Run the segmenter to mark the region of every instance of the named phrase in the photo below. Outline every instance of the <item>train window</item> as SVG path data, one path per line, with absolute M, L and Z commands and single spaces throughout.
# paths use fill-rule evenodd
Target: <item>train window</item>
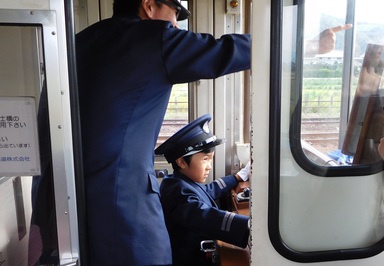
M 377 146 L 384 128 L 381 80 L 382 70 L 381 63 L 382 59 L 381 48 L 384 43 L 384 19 L 380 12 L 374 8 L 380 2 L 373 0 L 322 0 L 292 1 L 271 1 L 277 6 L 272 6 L 272 32 L 282 32 L 272 36 L 271 59 L 271 110 L 280 110 L 272 115 L 270 127 L 270 150 L 280 154 L 276 160 L 270 160 L 269 175 L 270 181 L 269 234 L 276 251 L 290 260 L 301 262 L 313 262 L 365 258 L 376 255 L 384 250 L 383 180 L 382 175 L 383 161 L 377 154 Z M 319 36 L 325 37 L 328 28 L 336 35 L 335 46 L 325 50 L 319 49 Z M 284 13 L 279 23 L 280 9 Z M 369 65 L 372 61 L 376 61 L 375 66 Z
M 373 164 L 381 164 L 382 159 L 378 153 L 377 148 L 380 138 L 384 136 L 384 124 L 382 76 L 384 54 L 380 55 L 384 44 L 384 21 L 380 13 L 374 10 L 375 1 L 352 1 L 322 2 L 311 0 L 306 2 L 298 12 L 302 12 L 302 25 L 298 26 L 297 31 L 293 74 L 297 77 L 294 82 L 295 98 L 292 104 L 293 113 L 290 128 L 292 145 L 301 149 L 292 149 L 299 163 L 309 165 L 314 164 L 318 166 L 351 166 Z M 374 81 L 367 80 L 366 69 L 365 65 L 371 55 L 372 49 L 376 49 L 377 65 L 374 75 Z M 334 48 L 332 44 L 332 34 L 334 38 Z M 312 165 L 305 168 L 314 169 Z
M 183 84 L 176 84 L 173 86 L 170 98 L 165 116 L 159 135 L 157 142 L 156 147 L 158 146 L 171 136 L 178 130 L 182 127 L 188 124 L 188 119 L 189 115 L 188 108 L 189 104 L 188 103 L 189 96 L 188 95 L 188 82 Z M 178 22 L 178 27 L 187 30 L 188 28 L 188 19 Z M 182 5 L 188 9 L 188 1 L 181 1 Z

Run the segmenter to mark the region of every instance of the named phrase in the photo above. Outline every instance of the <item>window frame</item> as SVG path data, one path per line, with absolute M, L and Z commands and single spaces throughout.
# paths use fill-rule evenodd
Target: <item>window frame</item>
M 297 262 L 322 262 L 326 261 L 358 259 L 370 257 L 378 254 L 384 250 L 384 239 L 382 239 L 371 246 L 364 248 L 341 249 L 320 251 L 303 252 L 292 249 L 283 241 L 280 230 L 280 161 L 275 158 L 281 158 L 281 136 L 282 68 L 282 42 L 283 20 L 283 0 L 271 0 L 271 43 L 270 66 L 270 106 L 269 111 L 270 115 L 269 126 L 270 133 L 269 148 L 269 160 L 268 171 L 269 175 L 268 214 L 268 231 L 271 242 L 277 252 L 287 259 Z M 300 129 L 301 123 L 301 83 L 292 84 L 294 99 L 291 99 L 291 103 L 297 103 L 292 111 L 289 132 L 289 142 L 292 154 L 297 163 L 307 172 L 317 176 L 327 177 L 358 176 L 369 175 L 383 170 L 383 163 L 368 165 L 327 167 L 317 165 L 310 161 L 304 154 L 302 149 Z M 293 5 L 298 5 L 298 24 L 303 23 L 303 8 L 304 0 L 294 1 Z M 296 66 L 296 80 L 302 80 L 302 65 Z M 298 44 L 302 44 L 302 29 L 298 28 Z M 297 45 L 297 54 L 302 54 L 303 46 Z

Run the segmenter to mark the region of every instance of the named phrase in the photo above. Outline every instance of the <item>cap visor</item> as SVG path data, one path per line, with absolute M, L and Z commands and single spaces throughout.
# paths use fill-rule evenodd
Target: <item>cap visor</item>
M 181 8 L 180 13 L 177 19 L 177 21 L 181 21 L 186 19 L 190 17 L 191 14 L 189 10 L 188 10 L 184 7 L 181 5 L 180 4 Z

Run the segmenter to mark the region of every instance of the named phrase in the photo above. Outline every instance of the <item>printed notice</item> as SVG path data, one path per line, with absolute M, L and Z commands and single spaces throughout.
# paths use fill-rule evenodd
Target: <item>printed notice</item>
M 38 142 L 37 120 L 35 99 L 31 97 L 0 97 L 0 176 L 23 176 L 36 175 L 40 174 L 40 164 Z

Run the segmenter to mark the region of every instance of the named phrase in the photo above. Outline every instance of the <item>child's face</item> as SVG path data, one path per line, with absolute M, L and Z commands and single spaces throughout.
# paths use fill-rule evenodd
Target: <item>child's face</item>
M 191 160 L 189 165 L 185 164 L 185 166 L 180 172 L 191 179 L 192 181 L 200 183 L 204 183 L 206 180 L 212 167 L 212 161 L 214 156 L 214 152 L 208 153 L 199 152 L 191 156 Z

